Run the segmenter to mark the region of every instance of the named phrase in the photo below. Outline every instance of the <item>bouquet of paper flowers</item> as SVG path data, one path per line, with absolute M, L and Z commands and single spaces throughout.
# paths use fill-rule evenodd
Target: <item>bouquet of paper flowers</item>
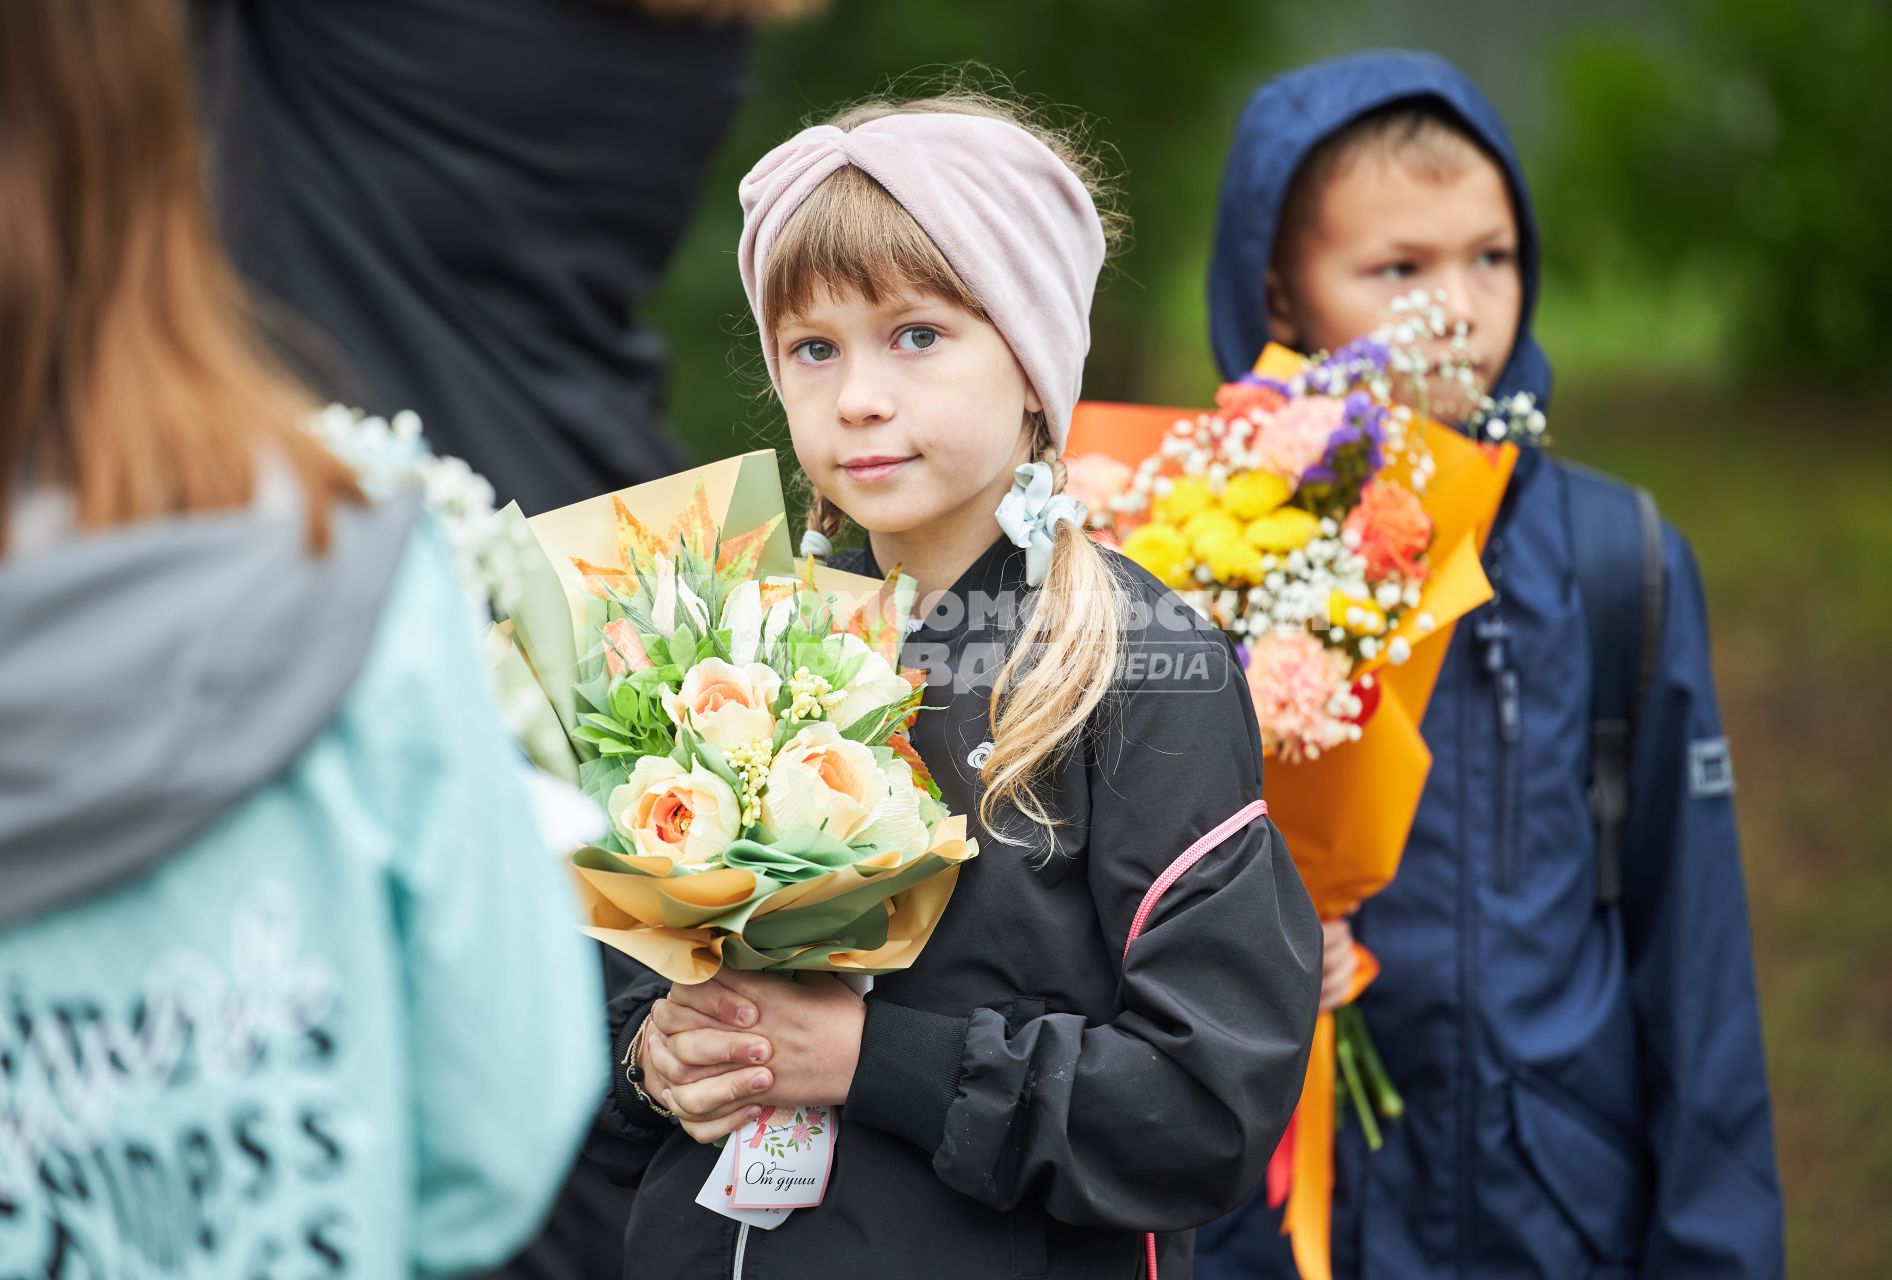
M 1079 404 L 1070 439 L 1066 488 L 1090 508 L 1092 533 L 1161 579 L 1237 641 L 1267 757 L 1269 805 L 1323 920 L 1344 917 L 1393 878 L 1432 760 L 1417 730 L 1456 621 L 1492 596 L 1479 557 L 1515 462 L 1515 439 L 1542 435 L 1545 420 L 1528 399 L 1479 400 L 1464 430 L 1448 429 L 1392 398 L 1396 381 L 1424 389 L 1428 375 L 1468 384 L 1470 367 L 1454 361 L 1464 333 L 1449 329 L 1437 300 L 1418 295 L 1401 301 L 1384 329 L 1314 360 L 1270 346 L 1250 373 L 1222 387 L 1210 412 L 1123 405 Z M 1320 1017 L 1302 1105 L 1269 1173 L 1272 1200 L 1288 1199 L 1287 1221 L 1303 1276 L 1325 1275 L 1337 1082 L 1376 1149 L 1379 1122 L 1403 1111 L 1356 1007 Z M 1355 997 L 1379 972 L 1372 956 L 1358 947 Z M 1430 339 L 1446 339 L 1449 354 L 1435 365 L 1419 353 Z
M 773 454 L 763 451 L 528 519 L 508 508 L 522 565 L 509 617 L 494 636 L 503 689 L 532 701 L 541 731 L 524 735 L 543 766 L 574 779 L 608 816 L 609 832 L 572 856 L 588 916 L 586 932 L 677 982 L 702 982 L 721 967 L 879 974 L 911 965 L 941 916 L 961 863 L 977 853 L 962 816 L 951 816 L 904 732 L 919 710 L 924 676 L 896 665 L 913 586 L 896 573 L 880 583 L 789 560 Z M 715 519 L 712 491 L 726 514 Z

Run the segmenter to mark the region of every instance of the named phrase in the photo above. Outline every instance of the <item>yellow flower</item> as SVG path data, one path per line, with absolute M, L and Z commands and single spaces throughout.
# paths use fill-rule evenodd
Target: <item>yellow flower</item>
M 1203 560 L 1208 556 L 1207 548 L 1210 543 L 1227 539 L 1240 540 L 1243 532 L 1243 525 L 1227 512 L 1216 508 L 1209 508 L 1192 517 L 1183 527 L 1183 533 L 1196 557 Z
M 1202 476 L 1184 475 L 1173 477 L 1169 492 L 1157 498 L 1152 512 L 1157 521 L 1180 527 L 1193 516 L 1209 508 L 1213 501 L 1207 480 Z
M 1246 530 L 1246 541 L 1258 550 L 1281 555 L 1297 550 L 1306 545 L 1319 531 L 1319 519 L 1312 514 L 1301 509 L 1283 507 L 1270 512 L 1248 523 Z
M 1357 636 L 1377 636 L 1383 634 L 1387 627 L 1386 615 L 1370 600 L 1355 599 L 1336 589 L 1330 596 L 1329 619 L 1331 625 L 1342 628 Z
M 1180 530 L 1166 523 L 1155 521 L 1137 528 L 1125 540 L 1121 552 L 1170 587 L 1181 588 L 1192 585 L 1189 544 Z
M 1292 494 L 1292 485 L 1283 477 L 1266 471 L 1250 471 L 1236 475 L 1228 481 L 1223 496 L 1223 504 L 1233 516 L 1244 521 L 1256 519 L 1282 506 Z
M 1249 545 L 1242 536 L 1237 526 L 1226 532 L 1218 532 L 1197 546 L 1199 558 L 1206 564 L 1219 583 L 1258 583 L 1263 575 L 1261 552 Z

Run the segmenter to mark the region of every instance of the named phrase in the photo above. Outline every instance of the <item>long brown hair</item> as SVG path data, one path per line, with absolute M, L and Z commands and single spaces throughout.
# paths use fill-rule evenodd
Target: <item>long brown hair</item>
M 1108 558 L 1076 525 L 1057 526 L 1048 574 L 997 675 L 990 700 L 992 750 L 982 769 L 981 820 L 989 834 L 1009 844 L 1034 844 L 1050 857 L 1048 830 L 1060 821 L 1041 792 L 1046 774 L 1079 742 L 1112 687 L 1125 651 L 1125 598 Z M 886 190 L 859 169 L 844 165 L 815 189 L 784 225 L 763 268 L 764 323 L 771 331 L 807 306 L 818 287 L 854 293 L 873 304 L 884 294 L 910 290 L 938 297 L 988 321 L 987 310 L 916 221 Z M 879 98 L 857 105 L 827 122 L 845 131 L 894 113 L 952 112 L 1002 119 L 1029 131 L 1047 145 L 1091 189 L 1107 244 L 1114 246 L 1125 236 L 1126 220 L 1113 206 L 1114 190 L 1080 130 L 1057 126 L 1027 105 L 962 85 L 917 101 Z M 1057 489 L 1064 488 L 1065 471 L 1042 414 L 1028 414 L 1032 456 L 1052 466 Z M 809 508 L 809 527 L 832 538 L 846 529 L 847 516 L 817 491 Z M 1006 809 L 1015 811 L 1047 838 L 1037 841 L 1012 837 L 1002 819 Z
M 177 0 L 9 0 L 0 6 L 0 550 L 4 550 L 11 503 L 24 477 L 71 493 L 81 528 L 97 529 L 169 514 L 239 507 L 251 501 L 261 456 L 289 465 L 306 493 L 311 548 L 326 545 L 330 502 L 361 499 L 352 474 L 299 425 L 313 399 L 270 360 L 251 322 L 242 292 L 216 241 L 203 184 L 201 153 Z

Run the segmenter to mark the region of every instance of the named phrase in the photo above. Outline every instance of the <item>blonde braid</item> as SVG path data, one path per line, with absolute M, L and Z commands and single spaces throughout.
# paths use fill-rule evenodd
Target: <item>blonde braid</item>
M 986 789 L 980 801 L 980 820 L 990 834 L 1005 843 L 1025 845 L 1001 830 L 1002 810 L 1011 808 L 1042 829 L 1057 825 L 1061 818 L 1049 810 L 1038 785 L 1078 742 L 1093 714 L 1114 687 L 1124 651 L 1125 598 L 1107 554 L 1078 526 L 1065 521 L 1056 527 L 1050 568 L 1023 628 L 995 682 L 989 705 L 993 749 L 980 771 Z M 1066 469 L 1041 417 L 1035 425 L 1034 457 L 1051 465 L 1057 490 L 1064 488 Z M 1044 858 L 1056 848 L 1047 835 Z

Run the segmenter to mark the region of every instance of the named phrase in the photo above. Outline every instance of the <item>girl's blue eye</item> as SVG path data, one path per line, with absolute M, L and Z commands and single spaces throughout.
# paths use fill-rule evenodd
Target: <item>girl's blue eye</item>
M 1390 280 L 1401 280 L 1409 278 L 1416 273 L 1417 269 L 1416 265 L 1409 261 L 1401 261 L 1383 265 L 1375 270 L 1375 275 L 1380 278 Z
M 833 344 L 821 339 L 808 339 L 795 345 L 791 354 L 797 358 L 809 363 L 819 363 L 831 360 L 837 352 Z
M 1513 259 L 1513 251 L 1506 249 L 1492 249 L 1481 252 L 1478 259 L 1480 266 L 1503 266 L 1509 264 Z
M 913 326 L 902 331 L 896 340 L 903 350 L 920 351 L 929 349 L 936 344 L 940 336 L 936 330 L 926 326 Z

